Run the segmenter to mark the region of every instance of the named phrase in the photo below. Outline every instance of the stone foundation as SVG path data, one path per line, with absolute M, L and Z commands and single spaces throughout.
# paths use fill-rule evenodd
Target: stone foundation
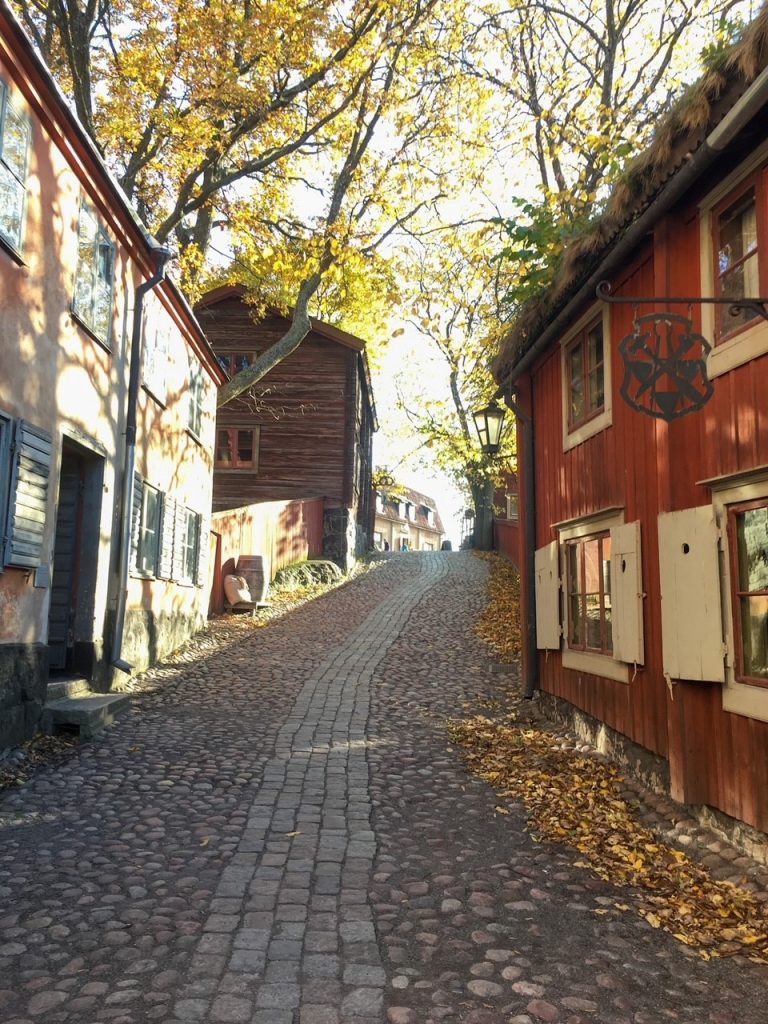
M 126 612 L 122 657 L 134 666 L 135 673 L 145 670 L 165 657 L 180 646 L 192 635 L 204 627 L 206 621 L 200 612 L 184 614 L 178 612 L 174 614 L 163 613 L 159 614 L 146 610 L 133 609 Z M 117 681 L 126 677 L 118 670 L 109 669 L 107 683 L 98 687 L 107 689 Z M 110 614 L 105 635 L 111 639 L 105 646 L 108 661 L 111 653 L 112 619 Z
M 48 673 L 48 647 L 43 644 L 0 644 L 0 750 L 18 746 L 33 736 L 38 729 L 46 693 Z
M 670 795 L 669 763 L 663 758 L 634 743 L 626 737 L 562 699 L 539 690 L 536 699 L 545 716 L 564 724 L 582 740 L 604 755 L 651 790 L 666 796 Z M 760 863 L 768 865 L 768 835 L 708 805 L 686 805 L 687 811 L 703 825 L 709 828 Z

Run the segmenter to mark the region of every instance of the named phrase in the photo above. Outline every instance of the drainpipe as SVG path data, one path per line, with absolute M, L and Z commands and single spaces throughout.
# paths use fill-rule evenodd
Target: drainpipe
M 594 298 L 597 285 L 608 277 L 641 242 L 646 234 L 654 225 L 692 186 L 715 161 L 739 133 L 768 101 L 768 68 L 765 68 L 716 127 L 712 130 L 686 164 L 671 180 L 669 184 L 630 226 L 622 237 L 560 312 L 514 366 L 502 386 L 514 375 L 515 379 L 527 370 L 532 364 L 565 329 L 572 324 L 577 309 L 590 298 Z
M 166 264 L 172 254 L 166 247 L 158 247 L 153 250 L 156 266 L 154 274 L 136 289 L 130 356 L 130 366 L 125 435 L 125 453 L 122 489 L 120 552 L 118 575 L 119 579 L 114 630 L 110 665 L 130 675 L 134 666 L 122 658 L 122 654 L 128 586 L 136 453 L 137 411 L 141 358 L 142 323 L 145 296 L 164 279 Z
M 523 475 L 525 500 L 523 512 L 524 536 L 525 546 L 522 569 L 525 581 L 526 603 L 525 662 L 525 675 L 523 695 L 527 699 L 532 699 L 538 688 L 538 661 L 536 637 L 535 584 L 535 487 L 533 421 L 508 392 L 504 397 L 505 404 L 512 410 L 522 427 L 523 441 Z

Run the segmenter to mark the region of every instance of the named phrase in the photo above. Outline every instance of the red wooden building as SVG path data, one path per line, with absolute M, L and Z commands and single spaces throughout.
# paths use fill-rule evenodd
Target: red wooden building
M 500 390 L 518 409 L 521 507 L 533 504 L 533 528 L 525 531 L 524 614 L 530 626 L 526 676 L 529 693 L 537 688 L 613 753 L 666 779 L 676 800 L 717 809 L 724 823 L 735 820 L 768 832 L 768 328 L 764 303 L 734 311 L 727 305 L 699 300 L 768 296 L 768 14 L 764 11 L 717 69 L 710 71 L 660 124 L 651 147 L 636 161 L 592 232 L 572 244 L 551 287 L 526 308 L 503 342 L 495 367 Z M 602 280 L 610 283 L 616 304 L 596 297 Z
M 372 436 L 377 424 L 364 341 L 329 324 L 313 319 L 310 332 L 298 347 L 247 394 L 218 410 L 212 509 L 216 512 L 266 501 L 320 497 L 324 499 L 324 554 L 344 565 L 371 547 L 373 523 L 372 470 Z M 232 376 L 283 337 L 290 321 L 274 312 L 255 323 L 250 306 L 244 301 L 245 287 L 225 286 L 207 293 L 195 309 L 222 366 Z

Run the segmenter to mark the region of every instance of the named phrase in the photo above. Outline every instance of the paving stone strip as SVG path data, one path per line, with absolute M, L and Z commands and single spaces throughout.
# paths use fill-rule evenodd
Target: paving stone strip
M 319 662 L 296 699 L 277 737 L 275 755 L 266 763 L 261 784 L 249 812 L 245 831 L 230 865 L 225 868 L 191 966 L 189 984 L 174 1006 L 175 1021 L 268 1024 L 292 1024 L 298 1010 L 302 1024 L 361 1024 L 382 1019 L 385 981 L 368 896 L 377 842 L 371 827 L 371 802 L 367 756 L 371 679 L 414 609 L 445 572 L 445 561 L 428 555 L 420 561 L 421 575 L 396 588 L 349 636 L 345 643 Z

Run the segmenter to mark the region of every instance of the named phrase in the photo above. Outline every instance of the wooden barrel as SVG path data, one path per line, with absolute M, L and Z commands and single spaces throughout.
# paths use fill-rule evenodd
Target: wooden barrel
M 266 601 L 270 582 L 269 561 L 264 555 L 240 555 L 237 562 L 236 573 L 247 580 L 253 602 L 260 603 Z

